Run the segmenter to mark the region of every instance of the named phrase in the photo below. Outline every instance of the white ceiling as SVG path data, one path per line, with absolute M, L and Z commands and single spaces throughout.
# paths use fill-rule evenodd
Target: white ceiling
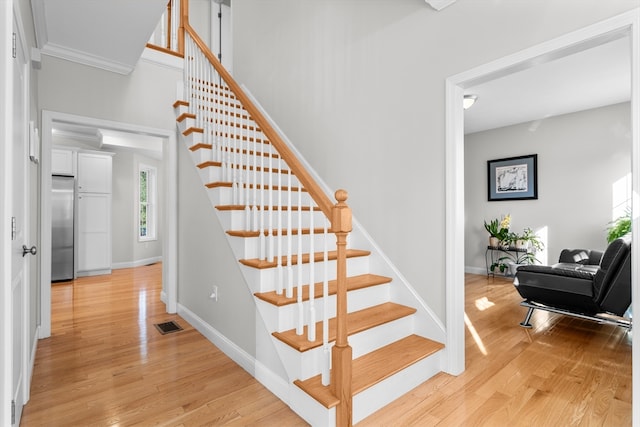
M 466 89 L 465 94 L 476 94 L 478 99 L 475 105 L 465 112 L 465 133 L 472 133 L 627 101 L 630 99 L 630 48 L 628 36 L 610 42 Z M 38 47 L 42 53 L 124 74 L 133 70 L 166 7 L 167 0 L 32 0 Z
M 539 65 L 466 89 L 464 94 L 474 94 L 478 96 L 477 102 L 469 109 L 465 111 L 465 133 L 472 133 L 589 109 L 629 101 L 631 93 L 631 70 L 629 37 L 625 37 Z
M 36 32 L 37 45 L 41 53 L 127 75 L 133 70 L 147 43 L 160 20 L 162 13 L 166 10 L 167 0 L 31 0 Z

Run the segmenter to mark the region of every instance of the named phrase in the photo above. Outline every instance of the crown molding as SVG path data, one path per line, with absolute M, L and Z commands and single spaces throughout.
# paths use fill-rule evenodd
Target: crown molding
M 48 43 L 42 47 L 41 52 L 43 54 L 78 63 L 125 75 L 129 74 L 133 71 L 134 67 L 130 65 L 111 60 L 105 58 L 51 43 Z

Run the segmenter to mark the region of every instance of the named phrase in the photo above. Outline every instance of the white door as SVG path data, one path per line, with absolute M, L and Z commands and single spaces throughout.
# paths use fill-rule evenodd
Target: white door
M 12 419 L 14 425 L 19 425 L 22 408 L 26 402 L 28 394 L 27 361 L 28 356 L 26 335 L 27 327 L 27 311 L 28 263 L 32 257 L 30 253 L 23 255 L 23 247 L 31 247 L 29 240 L 27 201 L 27 182 L 28 142 L 26 102 L 27 87 L 25 66 L 26 62 L 23 52 L 17 24 L 14 16 L 14 32 L 16 41 L 15 56 L 13 60 L 13 107 L 11 148 L 12 154 L 12 165 L 11 184 L 12 194 L 11 201 L 12 231 L 11 254 L 11 279 L 12 365 L 12 401 L 14 415 Z

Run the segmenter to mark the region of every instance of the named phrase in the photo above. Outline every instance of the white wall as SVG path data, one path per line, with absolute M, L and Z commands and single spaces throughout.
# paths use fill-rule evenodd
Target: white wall
M 176 99 L 176 82 L 181 81 L 182 75 L 180 71 L 152 64 L 141 60 L 130 75 L 122 75 L 48 56 L 42 55 L 42 68 L 38 73 L 38 87 L 40 110 L 47 110 L 118 122 L 134 124 L 159 129 L 175 130 L 175 117 L 172 106 Z
M 445 78 L 637 7 L 638 1 L 554 0 L 490 1 L 460 0 L 438 13 L 421 1 L 376 0 L 365 2 L 358 0 L 301 1 L 297 0 L 234 0 L 232 19 L 234 50 L 234 69 L 237 79 L 248 87 L 306 158 L 332 188 L 349 190 L 349 202 L 355 216 L 439 317 L 445 319 L 444 250 L 445 200 L 444 187 Z
M 215 215 L 214 209 L 186 148 L 182 144 L 178 149 L 178 167 L 180 187 L 178 195 L 179 222 L 178 239 L 178 253 L 180 257 L 178 302 L 202 319 L 235 344 L 255 358 L 256 352 L 256 311 L 254 298 L 245 283 L 240 270 L 240 266 L 227 243 L 225 233 Z M 218 285 L 219 300 L 215 302 L 209 298 L 213 285 Z
M 604 249 L 606 245 L 606 226 L 613 218 L 612 208 L 617 204 L 614 184 L 618 183 L 631 173 L 631 135 L 629 102 L 615 105 L 472 134 L 465 135 L 465 262 L 468 272 L 485 273 L 485 252 L 489 237 L 482 223 L 509 213 L 512 217 L 512 231 L 521 233 L 524 227 L 529 227 L 546 237 L 546 261 L 551 264 L 556 262 L 562 248 L 583 248 Z M 524 155 L 538 154 L 538 200 L 487 202 L 487 160 Z M 537 257 L 544 263 L 545 254 Z

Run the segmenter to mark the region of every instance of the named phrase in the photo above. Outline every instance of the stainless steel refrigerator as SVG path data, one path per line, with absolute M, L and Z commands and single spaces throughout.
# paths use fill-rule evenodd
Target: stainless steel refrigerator
M 52 215 L 52 252 L 51 281 L 57 281 L 72 280 L 74 277 L 74 196 L 75 182 L 74 177 L 53 175 L 52 178 L 52 193 L 51 197 Z

